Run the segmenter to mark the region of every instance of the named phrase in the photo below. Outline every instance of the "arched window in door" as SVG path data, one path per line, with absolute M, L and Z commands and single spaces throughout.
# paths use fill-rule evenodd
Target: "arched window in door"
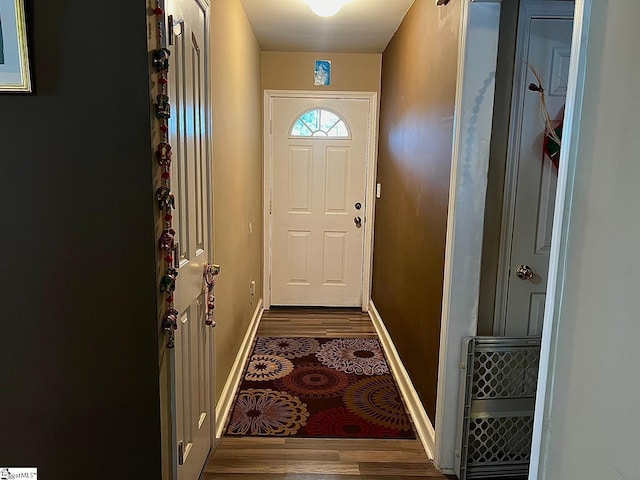
M 330 138 L 350 138 L 350 132 L 346 121 L 338 113 L 322 108 L 316 108 L 305 112 L 294 122 L 290 132 L 290 137 L 307 137 Z

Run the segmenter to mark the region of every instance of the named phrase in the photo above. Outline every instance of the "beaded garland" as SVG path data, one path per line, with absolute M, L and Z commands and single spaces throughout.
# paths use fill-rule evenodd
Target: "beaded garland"
M 161 139 L 156 148 L 155 154 L 161 173 L 161 184 L 155 191 L 155 198 L 162 216 L 163 230 L 158 241 L 158 245 L 165 264 L 165 270 L 159 286 L 160 292 L 165 296 L 166 309 L 163 313 L 161 328 L 167 336 L 167 348 L 175 348 L 175 332 L 178 327 L 179 312 L 175 307 L 174 296 L 179 265 L 178 250 L 178 244 L 175 240 L 176 232 L 172 226 L 173 212 L 176 208 L 175 197 L 171 189 L 171 174 L 172 148 L 169 142 L 169 120 L 171 116 L 171 107 L 168 92 L 168 80 L 170 51 L 163 46 L 164 11 L 160 4 L 161 0 L 157 0 L 156 7 L 152 9 L 152 13 L 157 19 L 157 40 L 160 48 L 153 51 L 152 64 L 157 74 L 157 82 L 160 92 L 156 95 L 155 114 L 161 134 Z M 214 320 L 215 297 L 213 292 L 216 278 L 220 271 L 220 267 L 216 265 L 205 264 L 203 278 L 204 289 L 207 296 L 205 319 L 205 325 L 211 327 L 217 326 Z
M 164 228 L 158 241 L 165 266 L 165 270 L 159 286 L 161 292 L 164 296 L 166 307 L 161 325 L 164 332 L 167 336 L 167 348 L 174 348 L 175 340 L 174 333 L 178 326 L 178 318 L 179 312 L 175 309 L 174 295 L 178 273 L 177 243 L 175 241 L 175 231 L 172 226 L 173 212 L 175 208 L 175 198 L 171 190 L 171 174 L 172 148 L 169 142 L 169 119 L 171 115 L 171 109 L 168 93 L 168 79 L 170 51 L 162 47 L 152 52 L 152 64 L 157 76 L 157 82 L 160 92 L 156 95 L 155 114 L 161 134 L 161 142 L 157 145 L 155 153 L 158 165 L 161 169 L 161 184 L 155 191 L 155 198 L 162 216 Z M 158 2 L 152 12 L 157 17 L 157 35 L 158 45 L 162 46 L 162 35 L 164 16 L 163 9 Z
M 205 286 L 206 300 L 205 325 L 212 327 L 217 326 L 214 317 L 215 302 L 214 289 L 217 276 L 219 272 L 219 266 L 215 265 L 206 265 L 204 271 L 203 277 Z

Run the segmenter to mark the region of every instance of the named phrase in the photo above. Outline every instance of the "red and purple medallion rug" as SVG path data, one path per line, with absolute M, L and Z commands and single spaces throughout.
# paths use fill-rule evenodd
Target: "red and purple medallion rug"
M 321 438 L 368 438 L 415 439 L 415 434 L 378 339 L 370 338 L 304 338 L 258 337 L 244 374 L 225 435 L 244 436 L 283 436 Z

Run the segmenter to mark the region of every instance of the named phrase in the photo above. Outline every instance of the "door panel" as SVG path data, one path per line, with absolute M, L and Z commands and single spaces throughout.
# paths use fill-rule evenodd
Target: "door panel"
M 325 232 L 323 257 L 324 261 L 323 270 L 323 285 L 334 285 L 345 286 L 347 281 L 346 277 L 347 267 L 347 232 Z
M 536 240 L 534 252 L 537 255 L 543 255 L 548 256 L 550 252 L 551 244 L 553 222 L 557 180 L 557 171 L 550 161 L 546 161 L 542 168 L 542 175 L 540 193 L 540 197 L 538 201 L 538 212 L 536 224 Z
M 311 232 L 307 231 L 289 231 L 288 257 L 289 273 L 287 280 L 288 284 L 306 285 L 310 285 L 310 274 L 309 270 L 310 258 L 310 240 Z
M 349 189 L 349 170 L 350 148 L 327 148 L 327 163 L 325 184 L 325 214 L 347 214 L 347 209 Z
M 530 18 L 529 36 L 524 55 L 524 61 L 517 68 L 523 69 L 524 82 L 521 87 L 526 90 L 522 98 L 522 114 L 519 120 L 519 135 L 512 135 L 512 141 L 519 141 L 516 157 L 515 198 L 512 233 L 506 287 L 506 310 L 504 324 L 497 334 L 510 336 L 531 335 L 541 335 L 542 329 L 557 180 L 557 169 L 543 153 L 544 125 L 542 120 L 539 94 L 525 88 L 531 83 L 537 84 L 536 78 L 527 67 L 527 63 L 533 66 L 541 77 L 546 94 L 547 108 L 552 119 L 560 121 L 564 107 L 568 72 L 567 66 L 572 37 L 572 18 Z M 516 275 L 520 265 L 530 266 L 534 276 L 529 279 L 521 279 Z
M 207 89 L 205 32 L 207 11 L 197 0 L 173 0 L 167 3 L 167 13 L 173 17 L 175 38 L 172 50 L 169 84 L 169 95 L 173 105 L 173 114 L 170 120 L 170 141 L 173 146 L 172 185 L 177 205 L 174 221 L 179 247 L 179 273 L 176 284 L 175 307 L 181 313 L 177 330 L 174 365 L 174 391 L 175 413 L 174 438 L 177 457 L 174 475 L 178 480 L 195 480 L 199 477 L 211 446 L 212 407 L 211 384 L 212 335 L 205 323 L 205 296 L 203 292 L 203 268 L 210 261 L 209 242 L 210 207 L 207 201 L 210 182 L 210 170 L 207 144 L 209 140 L 206 110 L 206 93 Z
M 313 149 L 310 147 L 291 147 L 289 153 L 290 162 L 289 193 L 289 213 L 311 213 L 311 198 L 313 178 L 312 175 L 312 163 Z
M 363 276 L 364 228 L 353 220 L 357 217 L 366 218 L 366 171 L 369 135 L 369 101 L 360 99 L 274 98 L 272 114 L 272 164 L 271 305 L 362 306 Z M 301 137 L 290 136 L 292 124 L 305 112 L 315 108 L 327 109 L 339 115 L 345 122 L 351 135 L 340 138 L 323 136 Z M 355 208 L 356 203 L 361 203 L 361 210 Z
M 546 296 L 544 293 L 533 293 L 531 296 L 529 314 L 527 335 L 534 336 L 540 335 L 542 329 Z

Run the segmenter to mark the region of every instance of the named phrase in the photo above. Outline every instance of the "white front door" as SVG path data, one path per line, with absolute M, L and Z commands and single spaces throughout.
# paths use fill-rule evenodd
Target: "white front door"
M 363 302 L 363 258 L 367 207 L 366 190 L 369 143 L 371 132 L 370 99 L 293 98 L 273 98 L 271 134 L 272 175 L 271 194 L 272 204 L 271 227 L 271 305 L 336 306 L 361 306 Z
M 527 66 L 527 62 L 535 69 L 542 80 L 548 111 L 552 120 L 561 120 L 565 102 L 571 46 L 573 22 L 573 2 L 524 2 L 521 11 L 522 16 L 519 36 L 524 33 L 525 39 L 521 46 L 522 55 L 516 61 L 516 77 L 521 80 L 514 82 L 514 101 L 522 102 L 514 107 L 517 114 L 513 122 L 510 138 L 512 155 L 509 159 L 513 166 L 510 191 L 512 195 L 512 229 L 506 245 L 507 251 L 503 253 L 503 283 L 506 293 L 498 307 L 503 309 L 497 317 L 495 334 L 510 336 L 541 335 L 544 311 L 557 179 L 557 169 L 543 153 L 544 129 L 541 112 L 540 94 L 528 88 L 530 84 L 538 84 L 537 79 Z M 556 14 L 535 14 L 528 3 L 546 4 L 539 8 L 547 9 L 552 4 L 556 4 Z M 565 15 L 558 15 L 564 9 Z
M 176 198 L 176 211 L 174 217 L 176 240 L 179 244 L 179 273 L 176 284 L 175 303 L 179 316 L 175 342 L 173 399 L 175 403 L 174 420 L 175 461 L 174 474 L 178 480 L 194 480 L 199 478 L 211 446 L 212 417 L 214 413 L 211 386 L 211 374 L 213 355 L 213 337 L 210 327 L 205 325 L 206 299 L 203 289 L 203 268 L 210 260 L 210 216 L 211 171 L 209 153 L 209 130 L 207 110 L 208 67 L 206 37 L 208 17 L 208 6 L 196 0 L 171 0 L 167 6 L 167 14 L 172 16 L 174 26 L 170 62 L 169 94 L 172 105 L 172 116 L 170 120 L 170 142 L 173 147 L 172 176 L 172 188 Z

